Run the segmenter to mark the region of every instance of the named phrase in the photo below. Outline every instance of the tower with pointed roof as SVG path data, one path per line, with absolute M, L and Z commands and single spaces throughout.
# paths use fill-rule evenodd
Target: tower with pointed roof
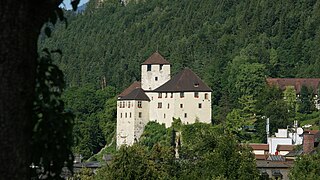
M 165 124 L 166 127 L 170 127 L 173 121 L 173 118 L 180 118 L 182 123 L 187 124 L 191 124 L 197 121 L 207 123 L 211 123 L 211 94 L 212 90 L 190 69 L 186 68 L 177 74 L 172 78 L 170 78 L 170 63 L 162 57 L 157 51 L 141 64 L 141 82 L 135 82 L 126 89 L 118 96 L 117 107 L 117 147 L 124 145 L 131 145 L 139 139 L 144 130 L 145 125 L 150 121 L 155 121 L 161 124 Z
M 155 52 L 144 62 L 141 65 L 141 86 L 143 90 L 147 91 L 151 91 L 155 89 L 163 84 L 169 80 L 170 80 L 170 63 L 162 56 L 157 52 Z

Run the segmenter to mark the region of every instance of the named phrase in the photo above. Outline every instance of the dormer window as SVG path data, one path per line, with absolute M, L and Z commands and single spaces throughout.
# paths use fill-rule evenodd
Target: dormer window
M 194 83 L 194 87 L 199 87 L 199 83 L 195 82 L 197 83 Z
M 151 64 L 148 64 L 147 67 L 147 71 L 151 71 Z

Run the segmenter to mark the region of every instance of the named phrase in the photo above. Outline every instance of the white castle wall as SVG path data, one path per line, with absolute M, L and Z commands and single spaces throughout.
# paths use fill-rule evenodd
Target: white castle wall
M 149 65 L 141 65 L 141 83 L 142 89 L 147 91 L 149 90 L 153 90 L 157 88 L 169 80 L 170 80 L 170 65 L 168 64 L 162 65 L 162 67 L 161 71 L 160 68 L 161 65 L 157 64 L 153 64 L 152 66 L 151 64 L 151 71 L 147 71 L 147 66 Z
M 145 126 L 149 120 L 149 102 L 147 101 L 141 101 L 142 105 L 141 108 L 138 108 L 138 101 L 134 100 L 119 100 L 117 103 L 117 147 L 121 146 L 122 145 L 132 145 L 135 141 L 135 139 L 138 140 L 143 132 Z M 124 104 L 124 107 L 123 104 L 120 108 L 120 103 Z M 141 117 L 139 117 L 139 113 L 141 113 Z M 130 102 L 130 107 L 129 105 Z
M 159 93 L 153 92 L 149 92 L 145 94 L 147 94 L 151 101 L 150 104 L 150 120 L 155 121 L 161 124 L 164 123 L 166 127 L 170 127 L 172 122 L 173 118 L 180 118 L 183 124 L 187 124 L 194 123 L 197 119 L 201 122 L 207 123 L 211 123 L 211 92 L 198 92 L 198 98 L 194 98 L 194 92 L 184 92 L 184 96 L 182 99 L 179 92 L 172 93 L 173 96 L 171 98 L 171 93 L 162 93 L 161 98 L 159 98 Z M 162 108 L 159 108 L 158 103 L 162 103 Z M 205 98 L 205 94 L 208 94 L 206 100 Z M 199 104 L 201 104 L 201 108 L 199 108 Z M 182 103 L 182 107 L 180 106 Z

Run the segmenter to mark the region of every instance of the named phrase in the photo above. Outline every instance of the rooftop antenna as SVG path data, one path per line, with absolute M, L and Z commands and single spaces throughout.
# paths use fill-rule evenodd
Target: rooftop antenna
M 269 133 L 269 118 L 267 118 L 266 121 L 266 131 L 267 137 L 267 141 L 268 143 Z

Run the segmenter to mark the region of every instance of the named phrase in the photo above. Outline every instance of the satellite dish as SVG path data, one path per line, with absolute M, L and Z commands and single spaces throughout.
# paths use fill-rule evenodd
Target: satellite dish
M 297 134 L 299 135 L 303 134 L 303 129 L 301 128 L 297 128 Z

